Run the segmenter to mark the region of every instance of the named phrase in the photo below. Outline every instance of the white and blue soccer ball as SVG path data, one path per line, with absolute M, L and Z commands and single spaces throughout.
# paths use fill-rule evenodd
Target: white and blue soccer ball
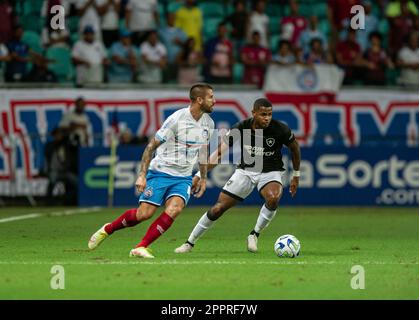
M 288 235 L 283 235 L 278 238 L 275 242 L 274 246 L 274 250 L 277 256 L 280 257 L 296 258 L 299 255 L 301 246 L 300 247 L 300 242 L 295 236 L 287 234 Z

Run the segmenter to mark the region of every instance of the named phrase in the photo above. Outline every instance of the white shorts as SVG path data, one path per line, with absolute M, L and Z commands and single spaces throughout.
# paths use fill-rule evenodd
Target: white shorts
M 269 182 L 279 182 L 282 186 L 282 177 L 285 172 L 279 171 L 275 171 L 263 173 L 252 172 L 241 169 L 236 169 L 234 173 L 229 180 L 224 186 L 222 192 L 223 192 L 240 201 L 244 200 L 253 190 L 257 186 L 259 193 Z

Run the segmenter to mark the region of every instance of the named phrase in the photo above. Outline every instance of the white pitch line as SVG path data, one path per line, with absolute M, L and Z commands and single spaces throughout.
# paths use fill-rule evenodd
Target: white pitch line
M 310 262 L 290 260 L 268 261 L 261 261 L 217 260 L 205 260 L 201 261 L 193 260 L 187 260 L 183 261 L 175 260 L 166 260 L 156 261 L 142 260 L 140 261 L 0 261 L 0 265 L 204 265 L 208 264 L 229 265 L 326 265 L 324 264 L 333 265 L 352 265 L 356 264 L 363 265 L 419 265 L 419 262 L 395 262 L 373 261 L 351 262 L 325 261 Z
M 6 218 L 0 219 L 0 223 L 4 223 L 14 221 L 28 219 L 41 217 L 52 216 L 65 216 L 70 215 L 87 213 L 96 212 L 102 209 L 100 208 L 102 207 L 92 207 L 90 208 L 77 209 L 46 213 L 32 213 L 25 215 L 19 215 Z

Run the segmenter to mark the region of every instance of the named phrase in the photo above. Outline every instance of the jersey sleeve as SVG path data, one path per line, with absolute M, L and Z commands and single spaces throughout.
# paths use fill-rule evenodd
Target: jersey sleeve
M 284 126 L 284 133 L 282 137 L 282 143 L 287 146 L 288 146 L 293 142 L 295 141 L 295 137 L 293 133 L 289 127 L 285 125 Z
M 155 136 L 156 138 L 157 139 L 163 143 L 170 139 L 171 138 L 176 135 L 177 129 L 178 116 L 177 114 L 173 114 L 167 118 L 164 122 L 160 129 L 157 131 Z

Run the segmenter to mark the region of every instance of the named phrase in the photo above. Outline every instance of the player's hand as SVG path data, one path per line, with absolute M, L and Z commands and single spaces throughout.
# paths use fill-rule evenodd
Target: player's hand
M 289 192 L 290 192 L 292 197 L 294 197 L 297 191 L 297 190 L 299 183 L 299 177 L 293 177 L 291 181 L 290 186 Z
M 200 180 L 200 177 L 196 175 L 193 178 L 192 182 L 191 193 L 194 194 L 195 194 L 197 188 Z
M 194 196 L 197 198 L 200 198 L 204 193 L 206 189 L 206 179 L 200 179 L 196 189 L 195 190 Z
M 141 174 L 137 179 L 135 184 L 137 192 L 140 193 L 141 193 L 145 190 L 146 186 L 146 178 L 145 176 Z

